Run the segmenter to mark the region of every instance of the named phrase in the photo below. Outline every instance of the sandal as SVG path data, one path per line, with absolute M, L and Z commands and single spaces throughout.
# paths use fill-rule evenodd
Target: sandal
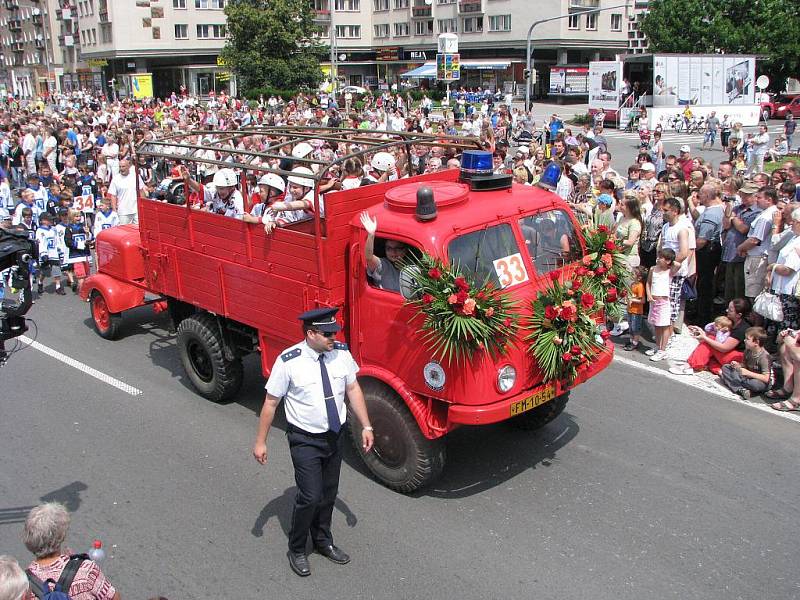
M 787 391 L 782 388 L 777 389 L 773 389 L 768 391 L 763 395 L 768 399 L 779 400 L 787 399 L 791 397 L 791 392 Z
M 796 402 L 791 400 L 784 400 L 784 401 L 770 405 L 773 409 L 778 411 L 785 412 L 800 412 L 800 402 Z

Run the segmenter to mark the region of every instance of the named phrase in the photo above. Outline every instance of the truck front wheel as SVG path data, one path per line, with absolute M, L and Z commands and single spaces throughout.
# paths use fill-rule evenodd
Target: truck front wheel
M 428 485 L 440 475 L 444 466 L 446 450 L 443 439 L 429 440 L 422 434 L 416 421 L 401 398 L 392 390 L 379 382 L 369 381 L 362 385 L 370 421 L 374 429 L 375 441 L 373 449 L 368 453 L 364 452 L 361 442 L 362 426 L 351 412 L 349 416 L 353 444 L 357 452 L 374 476 L 388 488 L 404 493 L 409 493 Z
M 569 391 L 550 401 L 511 419 L 510 423 L 519 429 L 531 431 L 541 428 L 555 419 L 563 412 L 569 399 Z
M 231 399 L 240 389 L 243 379 L 243 367 L 240 359 L 229 360 L 225 358 L 219 327 L 214 318 L 206 313 L 188 317 L 181 321 L 177 330 L 177 340 L 181 361 L 188 377 L 194 387 L 200 395 L 214 402 L 221 402 Z
M 119 334 L 119 330 L 122 318 L 120 313 L 114 313 L 110 311 L 104 296 L 99 291 L 95 290 L 91 292 L 89 300 L 93 325 L 96 332 L 105 339 L 110 340 L 115 340 Z

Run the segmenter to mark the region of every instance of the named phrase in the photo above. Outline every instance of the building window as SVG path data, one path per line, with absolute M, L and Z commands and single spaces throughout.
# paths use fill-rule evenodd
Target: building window
M 185 9 L 187 8 L 186 4 L 186 0 L 172 0 L 173 8 L 176 9 Z
M 597 30 L 597 13 L 586 14 L 586 20 L 585 22 L 587 30 L 592 31 Z
M 437 4 L 440 5 L 455 4 L 456 2 L 456 0 L 437 0 Z
M 225 5 L 225 0 L 195 0 L 195 9 L 224 9 Z
M 576 14 L 571 14 L 568 18 L 568 30 L 578 30 L 580 27 L 580 15 Z
M 374 11 L 378 12 L 383 11 L 388 11 L 390 7 L 390 0 L 374 0 Z
M 393 5 L 394 9 L 405 9 L 409 8 L 410 4 L 410 0 L 393 0 Z
M 433 20 L 423 20 L 415 22 L 415 35 L 420 36 L 424 36 L 433 35 Z
M 394 37 L 405 37 L 409 36 L 409 22 L 399 22 L 394 24 Z
M 450 19 L 438 19 L 437 21 L 438 29 L 439 33 L 457 33 L 457 19 L 452 18 Z
M 188 24 L 175 24 L 174 27 L 175 39 L 188 39 L 189 35 L 188 34 Z
M 221 24 L 220 25 L 214 24 L 199 24 L 196 26 L 197 30 L 197 39 L 221 39 L 225 37 L 226 33 L 226 26 Z
M 611 14 L 610 17 L 611 27 L 610 25 L 611 31 L 619 32 L 622 31 L 622 14 Z
M 483 17 L 470 17 L 462 19 L 462 33 L 478 33 L 483 32 Z
M 378 24 L 374 25 L 374 38 L 388 38 L 390 34 L 390 28 L 388 23 L 384 24 Z
M 500 31 L 511 31 L 511 15 L 496 15 L 494 16 L 489 16 L 489 31 L 497 32 Z
M 360 0 L 335 0 L 335 10 L 342 12 L 356 12 L 360 11 Z
M 314 34 L 314 37 L 322 39 L 326 39 L 330 37 L 330 25 L 319 25 L 320 31 L 316 34 Z
M 361 25 L 336 25 L 336 29 L 335 29 L 337 38 L 346 39 L 359 39 L 361 36 Z
M 101 23 L 100 26 L 101 43 L 111 43 L 113 40 L 113 36 L 112 32 L 111 23 Z

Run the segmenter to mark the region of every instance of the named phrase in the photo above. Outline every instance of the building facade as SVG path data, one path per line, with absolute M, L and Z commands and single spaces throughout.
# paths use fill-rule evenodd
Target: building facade
M 642 21 L 648 10 L 648 0 L 635 0 L 632 11 L 629 17 L 628 26 L 628 51 L 632 54 L 640 54 L 647 53 L 649 48 L 649 44 L 644 32 L 642 32 L 640 26 Z

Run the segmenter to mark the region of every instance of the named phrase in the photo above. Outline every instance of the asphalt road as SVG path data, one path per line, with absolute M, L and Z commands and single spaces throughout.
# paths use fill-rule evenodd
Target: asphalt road
M 126 315 L 123 340 L 103 341 L 89 327 L 87 306 L 71 295 L 45 295 L 29 313 L 38 326 L 36 341 L 135 387 L 142 394 L 133 396 L 30 347 L 17 352 L 1 371 L 0 454 L 5 457 L 0 475 L 0 550 L 28 561 L 29 555 L 19 540 L 22 522 L 30 507 L 46 499 L 64 500 L 75 515 L 67 544 L 76 551 L 87 551 L 93 538 L 101 538 L 110 553 L 103 567 L 125 598 L 146 598 L 160 594 L 172 599 L 239 598 L 425 598 L 649 599 L 672 598 L 735 599 L 800 597 L 796 565 L 798 477 L 798 424 L 627 365 L 616 364 L 574 393 L 564 415 L 537 433 L 524 433 L 505 425 L 458 430 L 449 438 L 449 462 L 443 477 L 433 488 L 409 497 L 393 493 L 370 479 L 351 450 L 347 454 L 334 521 L 335 542 L 353 555 L 351 565 L 339 566 L 312 554 L 312 577 L 300 580 L 289 570 L 285 555 L 294 481 L 281 420 L 268 438 L 269 464 L 261 468 L 249 455 L 264 386 L 256 360 L 248 361 L 245 387 L 238 402 L 216 406 L 193 394 L 182 374 L 174 339 L 164 328 L 165 320 L 142 308 Z

